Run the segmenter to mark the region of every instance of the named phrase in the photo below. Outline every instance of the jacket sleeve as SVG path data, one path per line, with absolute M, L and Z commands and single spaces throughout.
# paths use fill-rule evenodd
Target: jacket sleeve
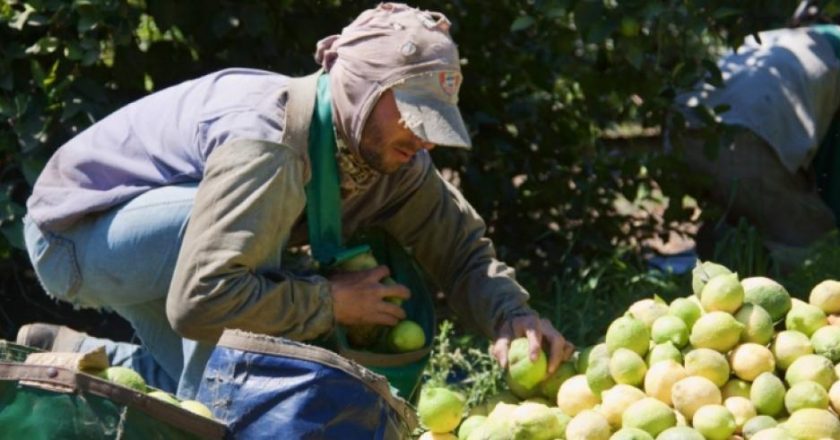
M 280 259 L 292 228 L 305 206 L 304 176 L 305 165 L 302 157 L 290 147 L 270 142 L 237 139 L 219 147 L 208 158 L 203 179 L 199 185 L 190 220 L 186 229 L 167 299 L 166 310 L 170 324 L 181 335 L 191 339 L 215 342 L 226 327 L 302 340 L 312 339 L 330 331 L 334 325 L 332 300 L 326 280 L 320 277 L 300 278 L 283 271 Z
M 401 243 L 412 251 L 415 258 L 445 293 L 449 304 L 460 319 L 492 338 L 501 322 L 514 316 L 534 312 L 527 306 L 528 294 L 514 279 L 514 270 L 496 259 L 492 241 L 485 236 L 486 226 L 482 219 L 456 188 L 445 181 L 425 154 L 424 166 L 412 177 L 405 178 L 394 190 L 406 193 L 382 213 L 380 224 Z

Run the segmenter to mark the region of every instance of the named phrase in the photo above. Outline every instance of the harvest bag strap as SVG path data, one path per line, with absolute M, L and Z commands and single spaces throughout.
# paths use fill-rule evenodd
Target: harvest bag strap
M 306 187 L 307 205 L 306 209 L 309 238 L 313 256 L 323 268 L 339 263 L 369 250 L 369 246 L 363 245 L 347 249 L 343 247 L 341 217 L 341 205 L 338 167 L 336 159 L 337 147 L 332 117 L 331 97 L 328 74 L 323 74 L 318 78 L 316 101 L 309 132 L 309 154 L 311 166 L 311 178 Z

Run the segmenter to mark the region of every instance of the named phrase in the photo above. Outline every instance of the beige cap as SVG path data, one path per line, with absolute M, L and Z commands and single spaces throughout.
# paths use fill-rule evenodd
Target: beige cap
M 457 105 L 462 78 L 457 48 L 449 33 L 450 22 L 442 13 L 421 10 L 397 3 L 385 3 L 364 12 L 338 35 L 329 37 L 319 42 L 316 59 L 331 74 L 331 84 L 337 127 L 350 139 L 352 144 L 357 145 L 366 120 L 379 96 L 386 90 L 392 89 L 403 122 L 421 139 L 441 146 L 470 147 L 470 137 Z

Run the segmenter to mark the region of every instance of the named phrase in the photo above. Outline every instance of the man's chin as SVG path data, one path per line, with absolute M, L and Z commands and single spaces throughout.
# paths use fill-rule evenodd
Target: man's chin
M 408 164 L 406 163 L 396 162 L 374 161 L 369 161 L 365 160 L 366 164 L 379 173 L 384 174 L 391 174 L 395 173 Z
M 398 164 L 396 165 L 384 167 L 370 167 L 372 168 L 377 172 L 383 175 L 388 175 L 393 174 L 400 170 L 403 166 L 404 165 Z

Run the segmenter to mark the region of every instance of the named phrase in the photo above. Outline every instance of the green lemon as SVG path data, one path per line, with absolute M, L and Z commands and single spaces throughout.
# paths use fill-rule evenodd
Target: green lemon
M 166 392 L 159 390 L 153 390 L 155 391 L 150 391 L 147 395 L 163 401 L 167 403 L 175 405 L 179 405 L 180 401 L 170 394 Z
M 408 352 L 418 350 L 426 345 L 426 337 L 425 332 L 421 326 L 415 322 L 410 320 L 402 320 L 388 332 L 388 344 L 390 348 L 396 352 Z
M 727 440 L 735 431 L 737 427 L 735 419 L 731 412 L 725 406 L 719 405 L 705 405 L 697 410 L 694 415 L 692 426 L 708 440 Z
M 813 354 L 814 350 L 808 336 L 800 332 L 791 330 L 786 330 L 778 333 L 771 347 L 771 351 L 776 359 L 777 366 L 784 371 L 798 358 L 805 355 Z
M 658 318 L 653 324 L 651 331 L 651 337 L 654 342 L 658 344 L 667 342 L 671 342 L 677 347 L 682 347 L 686 345 L 688 341 L 689 331 L 688 327 L 683 320 L 675 316 L 670 315 L 666 315 Z
M 753 382 L 750 389 L 750 399 L 755 407 L 758 414 L 776 417 L 784 408 L 785 386 L 781 379 L 772 373 L 767 372 L 759 375 Z
M 741 335 L 741 342 L 750 342 L 765 345 L 771 342 L 774 334 L 773 320 L 767 311 L 759 305 L 746 303 L 734 315 L 739 322 L 744 325 L 744 330 Z
M 654 436 L 669 428 L 676 426 L 677 421 L 673 409 L 659 400 L 654 398 L 645 398 L 630 405 L 624 413 L 622 417 L 622 428 L 636 428 L 641 429 Z
M 611 356 L 609 362 L 609 368 L 610 374 L 614 381 L 619 384 L 626 384 L 636 386 L 642 384 L 647 371 L 647 367 L 643 358 L 636 353 L 626 348 L 619 348 Z
M 194 400 L 185 400 L 180 402 L 180 407 L 189 411 L 195 414 L 208 418 L 213 418 L 211 410 L 206 406 L 202 403 Z
M 541 348 L 536 360 L 531 360 L 530 355 L 530 344 L 527 338 L 523 337 L 512 340 L 508 353 L 508 375 L 514 383 L 526 390 L 532 390 L 547 377 L 547 357 Z
M 643 321 L 629 316 L 623 316 L 612 322 L 607 331 L 605 341 L 609 352 L 612 353 L 619 348 L 626 348 L 631 350 L 643 357 L 649 348 L 650 331 Z
M 466 401 L 463 395 L 459 393 L 443 387 L 424 387 L 421 392 L 417 407 L 417 412 L 421 423 L 430 431 L 437 433 L 444 433 L 453 431 L 460 423 L 465 406 Z
M 694 294 L 699 297 L 707 282 L 718 275 L 728 274 L 732 274 L 732 271 L 722 265 L 707 261 L 702 263 L 698 260 L 697 264 L 692 271 L 692 289 Z
M 764 277 L 751 277 L 740 280 L 745 292 L 744 302 L 758 305 L 765 309 L 771 317 L 774 322 L 782 320 L 791 308 L 792 302 L 790 295 L 782 285 L 771 279 Z
M 147 390 L 147 386 L 143 378 L 136 372 L 130 368 L 118 366 L 108 367 L 104 372 L 104 375 L 106 379 L 114 383 L 145 393 Z
M 686 372 L 689 376 L 702 376 L 712 381 L 716 386 L 721 387 L 727 382 L 730 376 L 730 366 L 725 356 L 720 352 L 707 348 L 697 348 L 685 354 L 685 360 L 684 364 Z
M 829 405 L 829 396 L 827 391 L 820 385 L 812 381 L 803 381 L 795 384 L 789 388 L 785 395 L 785 407 L 789 413 L 793 413 L 798 410 L 805 408 L 810 408 L 827 409 Z
M 742 306 L 744 299 L 744 290 L 736 274 L 725 274 L 714 277 L 706 284 L 701 292 L 700 298 L 703 309 L 707 311 L 723 311 L 731 314 L 736 312 Z
M 699 348 L 709 348 L 723 353 L 727 352 L 735 346 L 740 340 L 744 325 L 737 321 L 731 314 L 720 311 L 712 311 L 700 317 L 692 328 L 689 339 L 692 346 Z
M 701 306 L 697 303 L 687 298 L 677 298 L 672 301 L 669 307 L 669 314 L 680 318 L 686 325 L 690 329 L 696 321 L 703 313 Z

